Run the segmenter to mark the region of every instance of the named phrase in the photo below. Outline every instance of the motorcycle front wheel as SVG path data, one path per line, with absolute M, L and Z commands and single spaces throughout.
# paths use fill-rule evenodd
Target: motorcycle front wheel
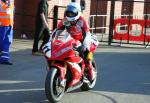
M 48 71 L 47 76 L 45 82 L 45 90 L 46 96 L 50 102 L 55 103 L 61 100 L 64 94 L 65 88 L 64 88 L 59 85 L 60 84 L 59 81 L 60 83 L 59 78 L 59 74 L 58 69 L 53 67 L 54 68 L 52 68 Z

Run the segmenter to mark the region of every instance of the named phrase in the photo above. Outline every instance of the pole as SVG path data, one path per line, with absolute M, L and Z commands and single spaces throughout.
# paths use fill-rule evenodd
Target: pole
M 54 7 L 53 16 L 54 20 L 53 18 L 53 28 L 54 30 L 57 26 L 58 14 L 58 6 L 56 4 Z
M 71 0 L 71 2 L 76 2 L 76 0 Z
M 114 20 L 114 16 L 115 4 L 115 0 L 111 0 L 111 6 L 110 15 L 110 19 L 109 32 L 109 36 L 108 45 L 111 45 L 113 36 L 113 30 Z
M 80 0 L 81 11 L 83 12 L 83 10 L 85 10 L 86 3 L 85 0 Z
M 94 19 L 95 23 L 94 21 L 94 26 L 95 30 L 94 32 L 95 36 L 97 32 L 96 26 L 97 28 L 97 23 L 98 19 L 97 21 L 98 17 L 97 19 L 98 11 L 98 2 L 99 4 L 98 0 L 96 2 L 96 18 Z

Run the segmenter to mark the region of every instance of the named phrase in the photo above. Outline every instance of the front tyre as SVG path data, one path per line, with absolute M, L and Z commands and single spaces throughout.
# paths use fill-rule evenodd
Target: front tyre
M 59 73 L 57 68 L 52 68 L 48 71 L 47 76 L 45 82 L 45 90 L 46 96 L 50 102 L 55 103 L 59 101 L 60 101 L 64 94 L 64 90 L 66 90 L 59 85 L 60 84 L 59 80 L 60 82 L 59 77 Z
M 86 82 L 84 82 L 80 89 L 84 91 L 87 91 L 93 88 L 94 88 L 95 85 L 97 80 L 97 68 L 95 60 L 93 58 L 92 63 L 92 64 L 94 68 L 94 70 L 96 74 L 96 76 L 94 80 Z M 86 77 L 86 79 L 87 79 L 87 78 Z

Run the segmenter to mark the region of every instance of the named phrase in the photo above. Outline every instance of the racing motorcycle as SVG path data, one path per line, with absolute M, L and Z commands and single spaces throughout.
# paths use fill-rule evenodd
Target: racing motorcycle
M 92 61 L 92 65 L 94 69 L 95 73 L 96 76 L 95 76 L 94 80 L 90 81 L 89 76 L 88 70 L 86 65 L 85 67 L 85 60 L 80 56 L 78 51 L 76 48 L 80 46 L 81 44 L 80 42 L 72 38 L 68 32 L 64 30 L 57 39 L 52 39 L 55 38 L 55 33 L 58 31 L 56 30 L 55 29 L 51 35 L 49 42 L 45 45 L 43 47 L 43 52 L 47 61 L 48 67 L 48 71 L 45 82 L 45 90 L 46 96 L 50 102 L 56 103 L 56 102 L 60 101 L 65 93 L 72 91 L 79 88 L 84 91 L 87 91 L 91 89 L 95 86 L 97 78 L 97 68 L 96 63 L 92 55 L 92 53 L 96 48 L 97 47 L 93 42 L 91 46 L 91 51 L 89 51 L 87 55 L 87 59 L 91 59 Z M 70 84 L 73 80 L 72 75 L 73 77 L 74 72 L 73 71 L 74 68 L 76 68 L 81 72 L 81 76 L 75 78 L 80 78 L 80 81 L 79 81 L 73 85 L 71 84 Z M 92 41 L 97 42 L 97 41 L 94 37 Z

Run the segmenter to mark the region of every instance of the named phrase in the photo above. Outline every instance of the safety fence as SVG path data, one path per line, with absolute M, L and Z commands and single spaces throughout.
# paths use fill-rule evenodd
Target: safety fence
M 99 40 L 99 41 L 104 42 L 108 42 L 109 32 L 109 23 L 110 15 L 90 15 L 89 20 L 88 20 L 91 32 L 93 34 L 97 35 L 97 36 Z M 100 23 L 99 25 L 97 24 Z
M 106 2 L 105 3 L 107 7 L 107 12 L 103 13 L 103 15 L 97 12 L 97 14 L 91 15 L 89 19 L 90 28 L 92 33 L 97 35 L 100 42 L 107 42 L 110 44 L 114 43 L 123 44 L 127 44 L 144 45 L 146 46 L 150 44 L 150 8 L 150 1 L 146 0 L 145 1 L 139 0 L 116 0 L 108 0 L 106 1 L 99 1 L 102 3 Z M 98 1 L 97 8 L 98 9 L 100 4 Z
M 91 0 L 91 2 L 95 3 L 94 8 L 96 9 L 91 9 L 91 11 L 97 11 L 93 13 L 92 12 L 89 18 L 89 22 L 91 33 L 95 34 L 97 35 L 100 42 L 105 42 L 111 45 L 111 43 L 116 43 L 121 44 L 125 43 L 126 44 L 132 44 L 149 45 L 150 39 L 150 8 L 150 1 L 148 0 L 143 1 L 127 0 Z M 57 27 L 58 21 L 62 19 L 64 14 L 65 6 L 59 6 L 55 5 L 52 9 L 48 18 L 48 22 L 52 25 L 50 25 L 51 30 L 52 30 Z M 29 23 L 24 22 L 23 24 L 16 26 L 18 27 L 16 31 L 25 31 L 34 32 L 35 27 L 34 29 L 32 26 L 33 25 L 35 20 L 35 16 L 31 17 L 33 15 L 25 15 L 26 19 L 33 22 L 27 22 Z M 16 14 L 16 18 L 19 23 L 23 19 L 17 19 L 21 16 L 20 14 Z M 19 27 L 21 27 L 22 25 L 23 29 Z M 17 33 L 20 34 L 20 33 L 21 32 Z
M 129 43 L 140 44 L 144 44 L 148 45 L 150 41 L 150 14 L 146 14 L 147 18 L 146 20 L 139 18 L 141 19 L 137 18 L 140 16 L 136 15 L 132 16 L 133 19 L 128 19 L 128 16 L 130 15 L 115 15 L 113 30 L 113 39 L 112 37 L 114 43 L 118 42 L 121 43 Z M 109 34 L 109 21 L 105 22 L 107 18 L 108 21 L 110 19 L 109 15 L 91 15 L 89 19 L 89 21 L 91 33 L 96 34 L 101 42 L 108 42 Z M 96 16 L 100 18 L 102 25 L 98 27 L 99 26 L 95 27 L 95 20 Z M 99 32 L 94 32 L 95 28 L 97 30 L 99 30 Z M 125 18 L 122 18 L 123 17 Z
M 131 19 L 121 18 L 119 19 L 115 19 L 114 22 L 114 30 L 113 39 L 116 40 L 120 40 L 120 42 L 121 44 L 123 40 L 129 41 L 133 42 L 131 41 L 139 41 L 145 43 L 147 42 L 149 45 L 150 39 L 150 20 L 136 19 Z

